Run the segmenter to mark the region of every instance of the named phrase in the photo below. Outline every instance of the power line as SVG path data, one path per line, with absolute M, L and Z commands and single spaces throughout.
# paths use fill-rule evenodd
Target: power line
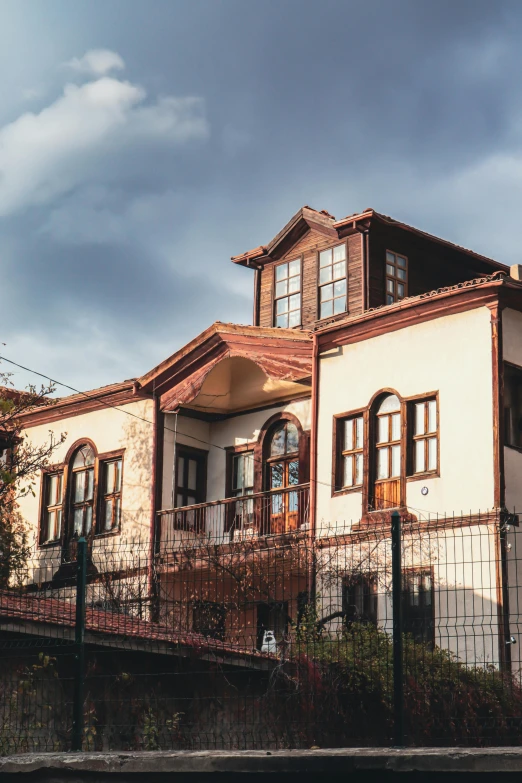
M 38 376 L 56 385 L 67 389 L 73 392 L 81 395 L 90 400 L 97 400 L 107 407 L 114 410 L 137 419 L 154 427 L 154 422 L 146 418 L 133 413 L 118 406 L 112 405 L 99 396 L 82 391 L 40 372 L 22 365 L 5 357 L 0 355 L 0 361 L 4 361 L 25 371 Z M 180 433 L 191 439 L 208 446 L 227 452 L 226 448 L 186 433 Z M 439 516 L 438 512 L 434 512 L 430 510 L 418 508 L 410 505 L 409 508 L 415 511 L 432 515 Z M 315 484 L 324 486 L 331 489 L 331 484 L 317 479 L 311 479 Z M 163 429 L 176 435 L 181 434 L 165 425 Z M 252 456 L 253 460 L 263 466 L 263 461 Z M 392 506 L 390 501 L 390 507 L 394 508 L 397 506 Z

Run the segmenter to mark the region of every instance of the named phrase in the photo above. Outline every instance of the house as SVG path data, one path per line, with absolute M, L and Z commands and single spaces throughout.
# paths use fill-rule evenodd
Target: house
M 407 627 L 424 640 L 449 648 L 466 661 L 512 666 L 511 638 L 519 639 L 516 529 L 506 526 L 506 510 L 522 509 L 522 395 L 522 273 L 369 209 L 340 219 L 304 206 L 269 243 L 231 258 L 234 263 L 253 269 L 254 301 L 252 327 L 217 322 L 142 377 L 62 399 L 52 406 L 26 414 L 26 436 L 40 443 L 50 431 L 68 433 L 54 464 L 41 472 L 35 496 L 22 499 L 22 512 L 35 533 L 35 581 L 49 590 L 67 575 L 78 535 L 88 538 L 92 565 L 91 600 L 102 601 L 97 573 L 116 571 L 121 589 L 146 599 L 154 592 L 157 617 L 168 626 L 260 650 L 268 629 L 281 641 L 317 593 L 324 629 L 335 635 L 356 614 L 387 628 L 392 615 L 388 590 L 391 510 L 400 509 L 405 518 L 404 601 Z M 373 539 L 372 562 L 361 567 Z M 464 615 L 474 631 L 465 636 Z M 357 579 L 346 579 L 346 571 L 356 569 Z

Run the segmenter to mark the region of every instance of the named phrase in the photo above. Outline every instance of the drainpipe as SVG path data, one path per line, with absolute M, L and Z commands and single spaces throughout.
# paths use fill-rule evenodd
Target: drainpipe
M 311 408 L 310 465 L 310 509 L 309 538 L 310 552 L 313 553 L 316 534 L 317 477 L 317 435 L 319 392 L 319 351 L 317 335 L 315 333 L 311 335 L 313 340 L 312 363 Z M 312 557 L 310 561 L 308 579 L 310 596 L 315 595 L 315 564 Z

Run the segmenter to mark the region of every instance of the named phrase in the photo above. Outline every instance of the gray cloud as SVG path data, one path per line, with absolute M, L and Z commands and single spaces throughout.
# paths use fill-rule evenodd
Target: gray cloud
M 304 202 L 340 216 L 370 206 L 507 262 L 519 260 L 519 215 L 522 208 L 521 65 L 522 8 L 517 0 L 436 0 L 369 0 L 364 4 L 339 0 L 297 0 L 248 2 L 237 0 L 154 0 L 109 0 L 94 7 L 88 0 L 51 0 L 39 6 L 24 0 L 0 0 L 0 10 L 7 23 L 0 28 L 0 69 L 9 74 L 0 111 L 0 260 L 6 277 L 0 293 L 6 354 L 85 388 L 142 372 L 215 320 L 250 321 L 252 276 L 230 264 L 229 256 L 270 239 Z

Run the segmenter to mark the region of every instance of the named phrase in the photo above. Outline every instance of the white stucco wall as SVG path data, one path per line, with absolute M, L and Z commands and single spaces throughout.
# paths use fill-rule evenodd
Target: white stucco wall
M 172 508 L 172 502 L 174 439 L 177 443 L 208 451 L 207 476 L 207 501 L 217 500 L 225 498 L 226 482 L 226 455 L 225 448 L 250 443 L 254 444 L 264 423 L 275 414 L 282 411 L 291 413 L 296 416 L 305 432 L 310 430 L 310 398 L 232 417 L 222 421 L 210 423 L 180 415 L 176 416 L 172 414 L 166 414 L 165 421 L 162 504 L 164 508 Z
M 152 490 L 153 438 L 153 402 L 148 400 L 141 400 L 114 408 L 108 408 L 62 419 L 54 423 L 35 426 L 26 430 L 28 439 L 35 445 L 48 443 L 51 431 L 57 440 L 62 432 L 68 433 L 66 439 L 53 454 L 51 460 L 54 465 L 63 462 L 68 451 L 75 442 L 88 438 L 93 441 L 99 453 L 125 448 L 123 459 L 121 534 L 110 538 L 115 549 L 124 541 L 140 540 L 145 547 L 150 538 Z M 39 522 L 38 517 L 41 489 L 41 475 L 36 477 L 35 496 L 28 495 L 20 500 L 20 509 L 30 528 L 32 541 L 36 544 Z M 49 548 L 45 548 L 46 558 L 50 557 Z M 138 416 L 147 421 L 133 417 Z M 106 538 L 99 540 L 110 541 Z
M 412 326 L 350 345 L 321 356 L 319 394 L 317 519 L 318 527 L 349 528 L 352 522 L 361 519 L 363 493 L 357 492 L 331 498 L 332 445 L 332 419 L 334 415 L 366 407 L 375 393 L 384 388 L 393 388 L 404 397 L 438 391 L 440 427 L 440 476 L 407 483 L 407 504 L 421 516 L 440 515 L 491 509 L 494 504 L 492 375 L 492 352 L 490 311 L 484 307 Z M 423 486 L 429 487 L 427 497 L 420 494 Z

